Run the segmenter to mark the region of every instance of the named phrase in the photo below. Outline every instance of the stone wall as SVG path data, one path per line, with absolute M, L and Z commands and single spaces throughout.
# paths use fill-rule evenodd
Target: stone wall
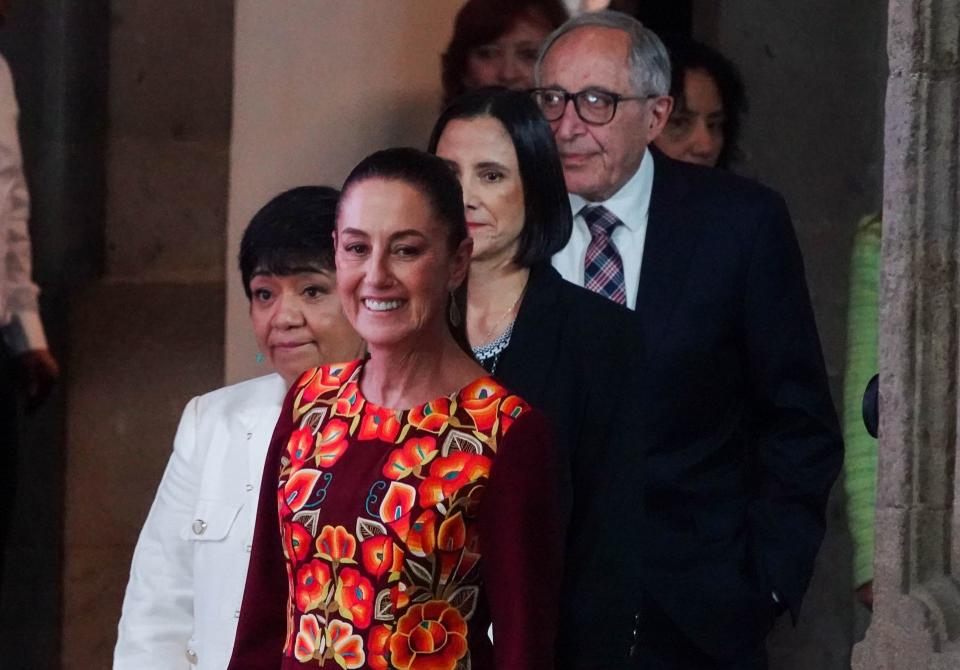
M 448 0 L 351 0 L 347 2 L 292 1 L 282 13 L 260 0 L 240 0 L 237 4 L 234 107 L 226 265 L 227 271 L 226 378 L 232 382 L 265 373 L 255 362 L 256 349 L 249 327 L 248 308 L 235 263 L 241 233 L 257 209 L 281 190 L 306 183 L 340 186 L 351 168 L 368 153 L 389 146 L 412 146 L 425 148 L 430 129 L 440 109 L 440 56 L 452 33 L 453 18 L 461 3 Z
M 957 378 L 960 335 L 957 306 L 960 295 L 960 229 L 960 4 L 955 0 L 894 0 L 890 2 L 889 39 L 890 73 L 887 98 L 884 221 L 882 260 L 880 357 L 880 428 L 876 534 L 875 614 L 865 641 L 855 649 L 854 666 L 858 670 L 948 669 L 960 667 L 960 508 L 958 501 L 957 425 L 960 414 Z
M 204 0 L 202 10 L 192 1 L 122 0 L 110 5 L 108 114 L 105 215 L 101 223 L 105 271 L 99 280 L 72 295 L 68 392 L 64 589 L 62 642 L 64 667 L 109 668 L 132 550 L 168 456 L 180 412 L 191 396 L 222 386 L 224 301 L 223 268 L 232 87 L 233 0 Z

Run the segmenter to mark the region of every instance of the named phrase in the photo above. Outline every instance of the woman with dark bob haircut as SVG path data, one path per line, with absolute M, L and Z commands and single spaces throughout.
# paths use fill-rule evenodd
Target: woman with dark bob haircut
M 434 127 L 428 148 L 446 161 L 460 177 L 466 219 L 474 244 L 469 275 L 466 316 L 467 334 L 477 360 L 503 383 L 518 392 L 547 416 L 554 426 L 557 443 L 572 470 L 574 495 L 571 524 L 596 523 L 594 496 L 601 493 L 577 487 L 577 477 L 598 462 L 611 440 L 623 438 L 617 426 L 632 425 L 621 403 L 631 397 L 630 380 L 641 359 L 639 319 L 636 314 L 591 291 L 565 281 L 552 266 L 549 258 L 566 244 L 572 225 L 562 168 L 549 126 L 529 95 L 502 89 L 485 89 L 465 94 L 447 106 Z M 572 570 L 595 557 L 566 556 L 566 565 Z
M 530 89 L 533 85 L 533 70 L 541 43 L 547 35 L 567 20 L 568 14 L 561 0 L 468 0 L 455 19 L 453 36 L 442 58 L 442 80 L 445 104 L 467 90 L 496 85 L 518 90 Z
M 748 106 L 744 86 L 736 66 L 724 56 L 705 44 L 690 40 L 666 41 L 671 61 L 671 94 L 675 101 L 674 109 L 663 131 L 655 141 L 656 147 L 672 158 L 686 162 L 727 169 L 740 158 L 739 140 L 741 127 L 741 118 Z
M 186 405 L 173 444 L 173 450 L 134 553 L 119 626 L 113 666 L 116 670 L 158 670 L 187 667 L 188 662 L 202 668 L 226 668 L 234 644 L 238 619 L 223 613 L 238 610 L 242 599 L 259 496 L 259 482 L 271 437 L 286 391 L 305 369 L 359 355 L 364 345 L 343 314 L 337 293 L 332 235 L 339 193 L 334 188 L 304 185 L 277 195 L 257 212 L 244 233 L 240 246 L 239 267 L 248 301 L 252 330 L 263 361 L 276 372 L 198 395 Z
M 501 670 L 552 670 L 563 560 L 566 476 L 546 417 L 486 372 L 457 342 L 451 327 L 462 320 L 450 297 L 466 279 L 471 250 L 457 178 L 438 157 L 413 149 L 387 149 L 365 158 L 347 177 L 337 215 L 336 240 L 337 291 L 347 319 L 366 343 L 369 357 L 308 370 L 288 394 L 267 456 L 250 567 L 230 670 L 294 669 Z

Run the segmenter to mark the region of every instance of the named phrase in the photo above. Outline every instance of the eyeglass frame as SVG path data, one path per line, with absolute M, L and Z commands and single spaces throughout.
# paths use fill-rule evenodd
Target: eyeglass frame
M 561 119 L 565 112 L 568 102 L 572 101 L 576 112 L 581 121 L 589 125 L 598 126 L 608 125 L 615 117 L 620 101 L 644 101 L 662 97 L 656 94 L 648 94 L 641 96 L 628 96 L 597 87 L 589 87 L 576 92 L 570 92 L 560 87 L 538 87 L 527 90 L 545 117 L 542 107 L 537 99 L 537 95 L 546 92 L 563 93 L 564 103 L 560 115 L 553 119 L 545 119 L 551 123 Z M 592 121 L 585 118 L 580 111 L 578 97 L 589 92 L 602 94 L 613 98 L 613 108 L 609 119 L 602 122 Z

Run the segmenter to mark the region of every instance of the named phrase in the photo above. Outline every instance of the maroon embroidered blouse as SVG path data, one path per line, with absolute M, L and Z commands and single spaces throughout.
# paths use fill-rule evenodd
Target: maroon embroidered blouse
M 488 376 L 479 379 L 452 395 L 404 411 L 382 408 L 363 398 L 359 387 L 362 361 L 320 367 L 305 373 L 288 394 L 267 458 L 250 564 L 230 670 L 313 668 L 431 670 L 552 669 L 562 564 L 564 517 L 563 486 L 567 479 L 543 416 Z M 492 621 L 494 645 L 487 636 Z

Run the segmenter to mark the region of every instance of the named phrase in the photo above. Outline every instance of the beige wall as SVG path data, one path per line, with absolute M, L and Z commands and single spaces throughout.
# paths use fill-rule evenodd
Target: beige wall
M 308 183 L 340 185 L 351 167 L 370 151 L 393 145 L 424 146 L 439 108 L 439 56 L 450 37 L 453 17 L 461 3 L 455 0 L 285 0 L 280 11 L 277 4 L 253 0 L 238 0 L 236 7 L 233 126 L 230 167 L 227 251 L 226 381 L 230 383 L 263 373 L 254 360 L 256 351 L 247 320 L 247 304 L 236 267 L 236 255 L 243 228 L 261 204 L 282 189 Z

